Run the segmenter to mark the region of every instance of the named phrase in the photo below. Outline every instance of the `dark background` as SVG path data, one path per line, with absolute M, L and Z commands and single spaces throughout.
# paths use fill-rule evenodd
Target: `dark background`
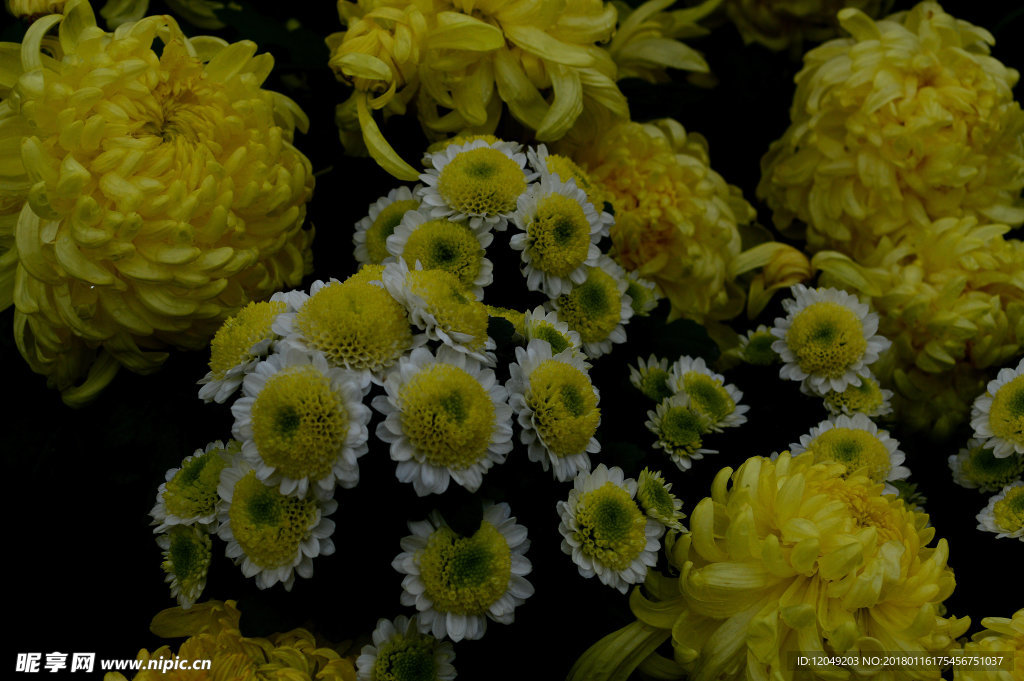
M 147 631 L 150 618 L 172 604 L 147 516 L 166 470 L 211 440 L 229 438 L 232 421 L 228 405 L 201 404 L 195 382 L 206 372 L 206 353 L 175 353 L 158 373 L 145 377 L 123 371 L 92 405 L 70 410 L 21 359 L 11 337 L 12 310 L 0 313 L 0 361 L 5 370 L 0 452 L 5 472 L 5 585 L 13 600 L 0 675 L 9 676 L 16 652 L 98 652 L 98 657 L 129 658 L 163 643 Z M 244 634 L 259 635 L 307 625 L 334 642 L 368 636 L 378 618 L 411 613 L 400 605 L 401 576 L 390 567 L 409 520 L 421 519 L 436 506 L 455 523 L 470 522 L 478 502 L 455 484 L 444 496 L 421 499 L 394 479 L 394 465 L 379 442 L 360 460 L 361 484 L 354 490 L 338 490 L 336 555 L 316 559 L 313 580 L 298 579 L 291 594 L 278 587 L 261 592 L 223 555 L 224 544 L 217 538 L 205 597 L 239 600 Z M 555 503 L 567 497 L 571 484 L 555 482 L 517 446 L 507 463 L 490 471 L 478 496 L 511 502 L 513 513 L 530 530 L 535 595 L 517 610 L 514 626 L 490 623 L 483 640 L 457 643 L 455 665 L 461 679 L 563 678 L 577 656 L 603 635 L 632 620 L 624 597 L 594 579 L 584 580 L 561 549 Z M 296 138 L 319 176 L 308 219 L 316 226 L 314 278 L 343 277 L 354 270 L 350 231 L 370 203 L 397 183 L 368 160 L 343 157 L 333 121 L 333 106 L 348 95 L 326 67 L 325 35 L 339 28 L 333 2 L 247 4 L 249 10 L 220 34 L 231 40 L 249 38 L 274 55 L 278 63 L 266 86 L 294 97 L 312 119 L 310 134 Z M 801 395 L 795 383 L 778 380 L 777 370 L 740 367 L 727 373 L 751 406 L 747 425 L 706 441 L 719 451 L 683 474 L 651 446 L 642 399 L 629 385 L 627 364 L 652 351 L 674 358 L 683 353 L 714 357 L 714 348 L 696 325 L 645 320 L 628 325 L 629 345 L 597 361 L 593 376 L 602 393 L 602 451 L 594 461 L 621 466 L 634 478 L 646 463 L 662 469 L 690 513 L 720 467 L 785 448 L 825 416 L 819 402 Z M 733 26 L 723 23 L 708 36 L 687 42 L 703 52 L 719 82 L 714 89 L 698 89 L 681 80 L 658 87 L 623 81 L 635 121 L 670 115 L 709 140 L 713 167 L 755 204 L 761 224 L 770 225 L 770 213 L 754 199 L 761 156 L 786 127 L 798 62 L 756 46 L 744 46 Z M 970 436 L 966 429 L 947 442 L 895 430 L 939 536 L 947 538 L 958 587 L 947 603 L 950 614 L 971 615 L 975 631 L 982 616 L 1007 616 L 1024 605 L 1024 544 L 977 531 L 975 514 L 985 506 L 987 496 L 954 485 L 946 461 Z M 994 55 L 1012 67 L 1024 68 L 1019 45 L 1024 19 L 1019 1 L 944 2 L 946 10 L 989 29 L 997 38 Z M 385 131 L 408 160 L 418 159 L 423 145 L 416 122 L 396 119 Z M 503 299 L 496 285 L 487 291 L 488 303 L 532 307 L 539 302 L 509 290 Z M 499 237 L 491 251 L 499 283 L 504 273 L 515 277 L 515 264 L 498 256 L 507 242 Z M 2 15 L 1 39 L 18 40 L 24 28 Z M 735 320 L 739 330 L 771 321 L 779 310 L 777 300 L 757 321 Z M 296 13 L 303 26 L 289 34 L 283 21 Z

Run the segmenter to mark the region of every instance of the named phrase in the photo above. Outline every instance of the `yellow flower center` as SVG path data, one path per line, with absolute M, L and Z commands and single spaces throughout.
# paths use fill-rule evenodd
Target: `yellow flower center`
M 568 275 L 585 262 L 590 246 L 590 225 L 581 205 L 572 198 L 558 194 L 551 194 L 538 201 L 536 216 L 526 227 L 531 249 L 532 266 L 541 271 L 562 277 Z
M 483 147 L 462 152 L 447 164 L 440 173 L 437 189 L 442 198 L 455 210 L 465 215 L 492 216 L 510 213 L 515 210 L 518 198 L 526 188 L 526 181 L 522 168 L 514 161 L 501 151 L 487 147 Z
M 484 252 L 472 230 L 464 224 L 442 219 L 425 222 L 411 233 L 401 255 L 411 269 L 419 261 L 425 270 L 439 269 L 450 272 L 458 278 L 464 288 L 472 288 L 482 266 Z
M 797 314 L 786 336 L 786 343 L 796 356 L 800 367 L 805 373 L 832 378 L 840 378 L 864 355 L 867 345 L 861 321 L 853 311 L 842 305 L 829 301 L 812 303 Z
M 505 538 L 493 525 L 485 521 L 471 537 L 460 537 L 448 527 L 441 527 L 429 537 L 426 548 L 417 557 L 426 596 L 430 598 L 436 611 L 470 615 L 483 615 L 507 590 L 511 574 L 511 551 Z
M 366 245 L 371 263 L 378 264 L 390 256 L 387 246 L 387 238 L 391 236 L 401 221 L 405 213 L 411 210 L 416 210 L 419 206 L 419 201 L 414 199 L 408 199 L 394 202 L 384 208 L 366 231 Z
M 646 514 L 669 526 L 678 527 L 682 512 L 676 508 L 676 498 L 671 493 L 660 475 L 652 473 L 645 469 L 638 480 L 637 499 Z
M 989 424 L 994 435 L 1015 445 L 1024 445 L 1024 375 L 1015 378 L 998 389 L 993 398 L 989 414 Z
M 295 326 L 309 345 L 325 354 L 331 364 L 349 369 L 377 371 L 395 362 L 412 344 L 412 335 L 405 309 L 380 286 L 365 281 L 351 279 L 343 283 L 327 285 L 306 301 L 296 314 Z
M 899 511 L 903 506 L 902 502 L 876 493 L 862 484 L 842 478 L 829 478 L 813 482 L 811 493 L 819 493 L 841 500 L 849 517 L 846 532 L 854 532 L 861 528 L 871 527 L 876 528 L 880 542 L 902 539 L 905 522 Z
M 374 281 L 382 281 L 382 276 L 384 268 L 383 264 L 374 264 L 363 264 L 356 273 L 348 277 L 344 283 L 348 284 L 363 283 L 368 283 Z
M 329 474 L 346 439 L 349 426 L 349 417 L 344 405 L 331 388 L 329 379 L 312 366 L 304 365 L 285 369 L 269 378 L 252 405 L 252 420 L 253 438 L 262 459 L 284 476 L 294 479 L 309 478 L 317 481 Z
M 458 470 L 466 469 L 485 458 L 490 445 L 496 421 L 494 405 L 490 396 L 478 380 L 461 368 L 447 364 L 437 363 L 420 371 L 400 389 L 397 399 L 401 413 L 402 431 L 416 449 L 417 457 L 435 466 Z
M 702 435 L 706 432 L 705 421 L 693 410 L 686 406 L 672 406 L 666 410 L 660 422 L 658 436 L 660 441 L 670 453 L 681 455 L 691 455 L 701 448 L 702 442 Z
M 998 458 L 994 456 L 992 449 L 983 447 L 975 447 L 969 451 L 968 455 L 961 465 L 961 472 L 969 480 L 980 486 L 992 488 L 1000 488 L 1020 478 L 1024 472 L 1024 456 L 1016 454 L 1003 458 Z
M 195 457 L 184 463 L 181 468 L 166 484 L 163 499 L 167 512 L 180 518 L 191 518 L 209 516 L 215 512 L 219 497 L 217 490 L 220 474 L 227 464 L 227 459 L 220 454 L 226 450 L 211 450 Z M 227 449 L 237 451 L 237 443 L 233 442 Z
M 683 390 L 689 395 L 691 408 L 706 415 L 715 423 L 719 423 L 735 411 L 735 402 L 723 386 L 721 381 L 696 371 L 689 371 L 683 377 Z
M 847 428 L 833 428 L 820 434 L 810 442 L 807 448 L 813 452 L 815 462 L 832 461 L 844 464 L 849 474 L 861 469 L 874 482 L 883 482 L 891 469 L 890 455 L 884 443 L 869 432 L 863 430 Z
M 183 593 L 190 594 L 198 590 L 206 579 L 211 558 L 212 543 L 208 532 L 196 526 L 175 525 L 168 530 L 169 545 L 162 568 L 165 572 L 175 577 Z
M 572 347 L 572 343 L 570 339 L 562 333 L 553 325 L 546 321 L 534 321 L 527 327 L 527 341 L 534 339 L 544 340 L 549 343 L 553 354 L 557 354 Z
M 640 384 L 639 389 L 645 396 L 657 402 L 661 401 L 672 396 L 673 392 L 667 383 L 670 376 L 669 372 L 659 367 L 651 367 L 645 370 L 640 369 Z
M 632 277 L 627 277 L 627 283 L 626 294 L 630 297 L 633 310 L 635 315 L 646 315 L 655 305 L 656 296 L 654 290 L 642 285 Z
M 600 212 L 603 208 L 606 199 L 604 190 L 598 185 L 593 182 L 588 173 L 572 160 L 566 156 L 551 154 L 546 158 L 546 165 L 549 172 L 558 176 L 563 182 L 567 182 L 571 179 L 575 181 L 576 186 L 586 194 L 589 202 Z
M 516 333 L 519 334 L 523 333 L 525 317 L 524 313 L 513 309 L 486 305 L 484 305 L 489 317 L 501 318 L 512 324 Z
M 582 552 L 595 561 L 616 570 L 625 570 L 646 547 L 646 518 L 628 492 L 611 482 L 607 482 L 599 488 L 582 494 L 576 506 L 575 517 L 577 525 L 576 538 L 580 541 Z
M 437 671 L 434 655 L 434 644 L 432 639 L 425 636 L 415 634 L 408 636 L 399 634 L 378 647 L 376 659 L 373 668 L 373 681 L 436 681 Z
M 1003 499 L 994 503 L 993 514 L 995 523 L 1002 531 L 1013 532 L 1024 528 L 1024 486 L 1019 485 L 1009 489 Z
M 423 300 L 427 311 L 433 315 L 439 328 L 447 332 L 456 332 L 469 335 L 472 339 L 464 345 L 473 351 L 479 351 L 485 347 L 487 339 L 487 310 L 482 303 L 466 295 L 458 279 L 452 274 L 443 270 L 414 270 L 408 274 L 406 281 L 409 291 Z
M 317 506 L 314 500 L 281 495 L 276 488 L 267 486 L 257 478 L 253 470 L 235 484 L 229 511 L 229 520 L 232 533 L 247 556 L 258 566 L 267 570 L 292 564 L 299 550 L 300 545 L 317 519 Z
M 589 272 L 586 280 L 558 299 L 558 313 L 560 320 L 565 321 L 569 327 L 579 333 L 583 343 L 604 341 L 614 331 L 621 321 L 621 296 L 615 279 L 600 268 L 592 268 Z
M 261 341 L 273 338 L 271 327 L 276 316 L 285 310 L 286 304 L 280 301 L 251 302 L 223 323 L 211 341 L 211 355 L 209 365 L 215 379 L 223 379 L 227 372 L 237 366 L 253 359 L 252 348 Z
M 776 339 L 769 331 L 752 333 L 743 351 L 743 359 L 750 364 L 758 366 L 768 366 L 776 362 L 778 356 L 771 346 Z
M 597 406 L 598 400 L 594 393 L 592 383 L 586 374 L 573 366 L 554 360 L 547 360 L 535 368 L 529 376 L 529 388 L 525 397 L 526 403 L 533 413 L 533 425 L 548 450 L 557 457 L 575 456 L 585 451 L 600 422 L 600 411 Z
M 860 386 L 849 385 L 843 392 L 829 391 L 823 399 L 836 410 L 846 414 L 859 413 L 873 414 L 881 408 L 884 402 L 884 397 L 877 381 L 867 377 L 862 377 Z

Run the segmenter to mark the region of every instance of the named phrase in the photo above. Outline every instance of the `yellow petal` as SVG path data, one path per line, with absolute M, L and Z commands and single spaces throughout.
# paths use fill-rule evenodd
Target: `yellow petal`
M 411 166 L 403 160 L 386 141 L 369 111 L 365 95 L 356 98 L 359 121 L 362 132 L 363 139 L 370 154 L 381 167 L 395 177 L 404 181 L 416 181 L 420 174 Z

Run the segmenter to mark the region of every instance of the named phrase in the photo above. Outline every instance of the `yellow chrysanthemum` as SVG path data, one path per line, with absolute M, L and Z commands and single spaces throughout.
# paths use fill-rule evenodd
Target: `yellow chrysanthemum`
M 838 20 L 853 37 L 832 41 L 806 54 L 804 68 L 798 75 L 790 127 L 764 157 L 758 194 L 773 209 L 775 225 L 797 236 L 804 230 L 810 249 L 834 248 L 858 259 L 868 254 L 884 235 L 891 234 L 894 241 L 943 217 L 976 218 L 980 223 L 995 222 L 1017 225 L 1024 222 L 1024 172 L 1024 113 L 1011 92 L 1020 74 L 988 55 L 993 38 L 986 30 L 950 16 L 935 2 L 922 2 L 912 9 L 876 22 L 857 9 L 842 9 Z
M 899 650 L 949 654 L 970 620 L 943 617 L 942 602 L 952 594 L 955 583 L 945 539 L 929 547 L 935 533 L 925 514 L 913 511 L 895 496 L 882 494 L 882 485 L 856 474 L 844 479 L 845 467 L 834 463 L 814 463 L 813 456 L 784 453 L 775 461 L 755 456 L 735 470 L 723 468 L 712 485 L 712 495 L 698 503 L 690 518 L 690 531 L 667 549 L 670 564 L 680 572 L 676 578 L 650 573 L 644 591 L 634 590 L 630 604 L 639 621 L 605 638 L 578 661 L 569 679 L 593 681 L 625 677 L 640 663 L 662 670 L 661 678 L 688 678 L 694 681 L 803 678 L 858 679 L 854 671 L 834 666 L 819 675 L 818 670 L 803 668 L 804 678 L 795 671 L 793 656 L 800 651 L 820 651 L 826 655 Z M 884 667 L 875 671 L 881 679 L 940 679 L 940 668 Z M 674 660 L 646 654 L 668 639 L 673 643 Z
M 190 609 L 172 608 L 160 612 L 153 619 L 151 629 L 156 635 L 166 638 L 188 637 L 176 652 L 165 646 L 153 651 L 141 650 L 137 658 L 143 664 L 134 681 L 194 681 L 198 679 L 230 679 L 234 681 L 356 681 L 355 667 L 350 659 L 343 658 L 331 648 L 319 646 L 313 634 L 304 629 L 272 634 L 265 638 L 243 637 L 239 630 L 240 614 L 233 600 L 224 602 L 212 601 L 198 604 Z M 169 664 L 161 668 L 161 660 L 171 663 L 176 659 L 193 661 L 210 660 L 210 670 L 200 671 L 175 669 Z M 108 673 L 103 681 L 127 681 L 120 673 Z M 154 668 L 146 669 L 151 660 Z
M 873 17 L 880 15 L 892 5 L 893 0 L 727 0 L 725 4 L 726 13 L 739 31 L 745 43 L 758 43 L 772 50 L 780 51 L 788 48 L 797 57 L 805 41 L 817 42 L 834 37 L 841 32 L 836 13 L 845 7 L 856 8 Z
M 743 306 L 743 293 L 727 274 L 731 261 L 740 253 L 741 245 L 737 225 L 750 221 L 755 213 L 737 188 L 729 185 L 709 167 L 706 141 L 699 135 L 687 133 L 677 121 L 666 119 L 647 124 L 622 123 L 576 149 L 574 157 L 608 193 L 615 212 L 615 223 L 611 228 L 612 254 L 626 269 L 654 282 L 672 303 L 671 318 L 686 316 L 696 320 L 723 319 L 735 316 Z
M 339 1 L 339 14 L 346 31 L 329 35 L 330 65 L 338 77 L 354 86 L 353 95 L 339 107 L 337 117 L 343 142 L 353 151 L 367 150 L 382 167 L 403 180 L 415 180 L 418 173 L 387 144 L 372 113 L 381 110 L 385 115 L 404 114 L 415 96 L 416 112 L 425 131 L 435 137 L 455 133 L 492 134 L 504 108 L 542 141 L 558 140 L 568 133 L 596 132 L 603 125 L 629 117 L 626 99 L 614 81 L 621 76 L 610 52 L 601 46 L 615 35 L 617 12 L 613 4 L 599 0 L 564 2 L 493 0 L 420 0 L 408 4 L 389 0 Z M 665 1 L 649 3 L 630 24 L 623 23 L 624 34 L 615 46 L 626 75 L 634 75 L 629 69 L 660 73 L 666 67 L 707 71 L 703 59 L 674 39 L 698 33 L 693 22 L 709 9 L 672 14 L 651 31 L 643 19 L 665 8 Z
M 663 10 L 675 4 L 675 0 L 649 0 L 635 9 L 624 3 L 616 3 L 620 13 L 619 25 L 614 37 L 608 46 L 608 51 L 617 66 L 617 79 L 640 78 L 653 83 L 669 81 L 666 67 L 698 73 L 707 73 L 710 69 L 700 53 L 677 40 L 705 35 L 708 31 L 696 23 L 719 6 L 723 0 L 707 0 L 696 6 L 670 11 Z
M 88 1 L 70 0 L 65 17 L 50 14 L 31 25 L 21 46 L 4 43 L 0 49 L 10 56 L 0 68 L 0 93 L 0 147 L 5 150 L 0 176 L 0 307 L 15 303 L 15 336 L 23 357 L 73 404 L 92 398 L 122 364 L 137 373 L 153 371 L 167 357 L 154 346 L 202 347 L 224 318 L 247 303 L 300 280 L 308 266 L 311 232 L 301 229 L 313 182 L 309 161 L 291 145 L 295 127 L 306 130 L 307 118 L 290 99 L 260 87 L 274 64 L 270 54 L 255 56 L 256 44 L 245 41 L 230 45 L 214 37 L 186 38 L 170 16 L 152 16 L 110 34 L 98 29 Z M 60 40 L 46 34 L 59 25 Z M 72 387 L 89 373 L 83 386 Z
M 67 0 L 7 0 L 6 5 L 8 10 L 13 16 L 24 19 L 30 19 L 53 13 L 58 13 L 62 11 Z
M 980 661 L 987 657 L 1001 657 L 1002 662 L 997 669 L 989 665 L 983 667 L 979 664 L 954 666 L 953 681 L 1018 681 L 1024 677 L 1024 608 L 1013 613 L 1012 618 L 988 617 L 981 620 L 984 630 L 973 635 L 970 642 L 965 643 L 963 647 L 964 657 L 976 658 L 965 662 Z

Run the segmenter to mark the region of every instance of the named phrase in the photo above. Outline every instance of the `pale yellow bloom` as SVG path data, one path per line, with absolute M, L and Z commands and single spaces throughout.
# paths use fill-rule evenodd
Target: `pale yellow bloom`
M 788 48 L 797 57 L 805 41 L 821 41 L 834 37 L 841 32 L 836 13 L 845 7 L 856 8 L 875 18 L 892 6 L 893 0 L 727 0 L 725 5 L 726 13 L 737 28 L 746 43 L 758 43 L 770 49 L 780 51 Z
M 995 617 L 986 617 L 980 621 L 984 629 L 971 637 L 971 641 L 964 643 L 963 650 L 965 656 L 978 657 L 1003 657 L 1003 662 L 1000 669 L 987 668 L 980 669 L 976 666 L 965 665 L 954 667 L 953 674 L 954 681 L 1021 681 L 1024 677 L 1024 609 L 1018 609 L 1011 618 Z
M 22 44 L 1 44 L 0 97 L 0 308 L 15 303 L 15 338 L 25 359 L 73 404 L 92 398 L 122 365 L 136 372 L 152 372 L 165 358 L 164 347 L 202 348 L 223 319 L 249 302 L 298 283 L 310 263 L 311 231 L 301 229 L 314 182 L 309 162 L 292 144 L 295 127 L 305 131 L 308 119 L 292 100 L 259 86 L 272 70 L 273 58 L 246 40 L 232 45 L 213 37 L 186 38 L 170 16 L 152 16 L 109 33 L 98 28 L 88 1 L 69 0 L 66 16 L 48 15 L 30 26 Z M 59 25 L 60 41 L 46 34 Z M 158 39 L 163 48 L 159 56 L 152 48 Z

